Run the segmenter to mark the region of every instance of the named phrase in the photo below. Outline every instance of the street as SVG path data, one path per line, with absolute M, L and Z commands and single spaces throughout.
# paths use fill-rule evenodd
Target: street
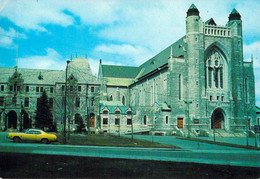
M 202 143 L 198 142 L 176 139 L 176 137 L 170 136 L 154 136 L 154 141 L 172 144 L 182 147 L 182 150 L 164 148 L 160 149 L 154 148 L 144 148 L 122 147 L 87 146 L 67 145 L 47 145 L 35 143 L 14 143 L 5 139 L 7 133 L 0 133 L 0 152 L 8 152 L 23 153 L 38 154 L 61 155 L 77 156 L 94 157 L 111 158 L 132 159 L 151 160 L 164 161 L 185 162 L 209 164 L 215 164 L 237 166 L 260 167 L 260 152 L 252 150 L 229 147 L 209 144 Z M 151 136 L 135 136 L 133 137 L 144 139 L 151 139 Z

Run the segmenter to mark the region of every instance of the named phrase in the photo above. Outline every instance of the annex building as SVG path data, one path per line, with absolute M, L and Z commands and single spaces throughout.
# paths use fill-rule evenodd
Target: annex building
M 255 100 L 255 84 L 253 66 L 253 59 L 249 62 L 243 61 L 243 47 L 242 24 L 241 16 L 235 9 L 231 12 L 225 25 L 217 25 L 213 18 L 203 21 L 199 15 L 199 11 L 193 3 L 187 11 L 186 24 L 186 34 L 174 43 L 138 67 L 106 65 L 100 59 L 98 79 L 93 75 L 86 58 L 75 58 L 68 66 L 67 91 L 67 102 L 68 106 L 67 117 L 73 129 L 82 120 L 94 132 L 102 132 L 127 134 L 132 132 L 137 133 L 156 133 L 170 135 L 186 135 L 189 128 L 192 135 L 212 135 L 212 131 L 216 129 L 221 134 L 232 134 L 244 131 L 257 123 Z M 7 68 L 0 68 L 0 130 L 15 129 L 19 130 L 31 127 L 34 119 L 37 101 L 44 89 L 49 97 L 49 102 L 53 112 L 54 119 L 60 124 L 64 116 L 65 70 L 50 70 Z

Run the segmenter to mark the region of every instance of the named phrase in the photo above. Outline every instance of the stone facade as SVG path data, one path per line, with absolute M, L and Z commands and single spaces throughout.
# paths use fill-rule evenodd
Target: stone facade
M 59 125 L 63 123 L 64 115 L 64 102 L 66 70 L 51 70 L 31 69 L 9 68 L 0 68 L 1 75 L 0 78 L 0 130 L 7 130 L 12 129 L 21 131 L 28 128 L 34 127 L 34 118 L 37 104 L 37 100 L 41 95 L 44 89 L 46 91 L 49 98 L 49 104 L 53 112 L 54 120 L 58 123 L 59 130 L 62 130 L 63 125 Z M 98 109 L 99 101 L 99 91 L 101 82 L 93 75 L 87 60 L 83 58 L 76 58 L 68 64 L 67 77 L 67 121 L 71 121 L 70 130 L 75 130 L 81 119 L 85 123 L 90 122 L 90 130 L 95 131 L 98 124 L 98 119 L 99 113 Z

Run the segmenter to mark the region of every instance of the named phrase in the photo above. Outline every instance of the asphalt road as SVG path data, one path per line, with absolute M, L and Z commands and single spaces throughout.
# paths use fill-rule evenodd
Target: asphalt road
M 208 144 L 191 141 L 182 141 L 177 142 L 176 138 L 171 137 L 155 136 L 154 141 L 158 140 L 166 142 L 173 142 L 172 144 L 182 147 L 185 150 L 168 149 L 144 148 L 122 147 L 114 147 L 92 146 L 59 145 L 49 145 L 34 143 L 13 143 L 5 139 L 6 133 L 0 133 L 0 152 L 8 152 L 23 153 L 40 154 L 63 155 L 78 156 L 97 157 L 112 158 L 131 159 L 154 160 L 163 161 L 186 162 L 196 163 L 228 165 L 237 166 L 260 167 L 260 152 L 258 151 L 248 150 Z M 150 136 L 144 136 L 147 137 L 152 137 Z

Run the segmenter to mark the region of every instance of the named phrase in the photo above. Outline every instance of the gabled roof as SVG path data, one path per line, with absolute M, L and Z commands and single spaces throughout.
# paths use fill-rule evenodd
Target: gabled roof
M 164 103 L 160 103 L 156 102 L 156 104 L 160 107 L 162 111 L 171 111 L 172 110 L 170 106 L 165 102 Z
M 149 60 L 144 63 L 139 67 L 142 71 L 141 74 L 138 74 L 139 77 L 141 77 L 162 66 L 167 63 L 168 63 L 168 58 L 170 57 L 171 51 L 171 47 L 172 49 L 173 57 L 183 57 L 184 55 L 184 40 L 185 36 L 183 36 L 183 37 L 165 49 L 158 54 L 153 57 Z
M 205 24 L 210 25 L 217 25 L 214 20 L 215 19 L 211 18 L 205 22 Z
M 101 113 L 103 113 L 103 109 L 107 109 L 109 110 L 109 114 L 115 114 L 115 112 L 117 108 L 120 109 L 122 115 L 123 114 L 127 114 L 127 112 L 130 107 L 130 106 L 125 106 L 119 101 L 100 101 L 100 109 Z M 136 114 L 135 107 L 133 106 L 131 106 L 131 110 L 132 110 L 133 114 Z
M 175 57 L 179 58 L 183 58 L 185 54 L 184 48 L 185 44 L 184 42 L 185 36 L 183 36 L 183 37 L 162 51 L 144 63 L 138 67 L 126 66 L 106 65 L 100 64 L 99 75 L 102 75 L 99 77 L 112 78 L 125 78 L 138 79 L 159 68 L 167 64 L 168 60 L 171 55 L 171 49 L 172 51 L 172 56 Z
M 101 64 L 102 72 L 103 77 L 107 77 L 124 78 L 136 78 L 134 77 L 138 74 L 139 68 L 137 67 L 129 66 L 125 66 L 109 65 L 105 65 Z

